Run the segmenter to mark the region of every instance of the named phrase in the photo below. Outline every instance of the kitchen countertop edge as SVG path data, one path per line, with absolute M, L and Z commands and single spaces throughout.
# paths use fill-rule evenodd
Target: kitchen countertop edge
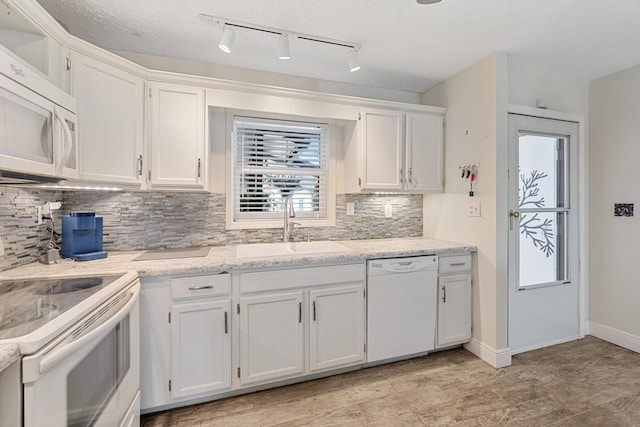
M 319 264 L 364 262 L 368 259 L 434 255 L 443 256 L 470 253 L 477 251 L 476 246 L 452 242 L 419 238 L 402 238 L 394 239 L 356 240 L 336 241 L 352 250 L 351 252 L 339 252 L 320 254 L 257 257 L 253 258 L 236 258 L 236 246 L 211 247 L 207 256 L 201 257 L 137 261 L 132 260 L 146 251 L 124 251 L 109 252 L 108 258 L 83 262 L 64 261 L 53 265 L 34 263 L 0 272 L 0 279 L 7 279 L 23 277 L 43 277 L 57 275 L 91 275 L 115 273 L 136 270 L 140 277 L 228 272 L 242 270 L 294 266 L 302 264 Z

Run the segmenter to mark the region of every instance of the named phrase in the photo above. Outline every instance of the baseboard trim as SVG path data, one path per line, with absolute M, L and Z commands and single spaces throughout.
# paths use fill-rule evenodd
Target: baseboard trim
M 601 339 L 639 353 L 640 353 L 640 337 L 596 322 L 590 321 L 589 324 L 589 334 Z
M 544 348 L 573 341 L 584 338 L 584 336 L 575 335 L 577 336 L 563 338 L 552 341 L 544 342 L 546 343 L 537 344 L 532 346 L 511 351 L 511 354 L 514 355 Z
M 511 365 L 511 351 L 508 349 L 496 350 L 473 337 L 470 342 L 464 344 L 464 348 L 484 361 L 495 368 L 499 368 L 506 367 Z

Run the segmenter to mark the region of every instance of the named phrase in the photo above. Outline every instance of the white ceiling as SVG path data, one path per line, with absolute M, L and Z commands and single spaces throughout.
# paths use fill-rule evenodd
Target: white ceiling
M 510 65 L 565 75 L 588 81 L 640 63 L 640 0 L 447 0 L 431 5 L 418 5 L 415 0 L 71 0 L 37 0 L 42 6 L 74 35 L 109 50 L 151 54 L 347 83 L 421 93 L 494 52 L 507 52 Z M 203 21 L 198 17 L 201 13 L 237 21 L 362 44 L 360 55 L 361 70 L 350 74 L 347 68 L 346 48 L 320 44 L 296 39 L 291 41 L 292 60 L 277 60 L 277 36 L 246 30 L 237 30 L 233 53 L 225 54 L 216 47 L 223 31 L 220 25 Z

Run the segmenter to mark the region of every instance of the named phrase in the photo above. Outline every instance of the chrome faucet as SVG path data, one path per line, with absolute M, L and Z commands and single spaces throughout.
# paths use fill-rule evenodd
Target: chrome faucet
M 296 217 L 295 212 L 293 204 L 292 195 L 284 198 L 284 214 L 283 237 L 283 242 L 290 242 L 293 234 L 294 226 L 300 224 L 289 220 Z

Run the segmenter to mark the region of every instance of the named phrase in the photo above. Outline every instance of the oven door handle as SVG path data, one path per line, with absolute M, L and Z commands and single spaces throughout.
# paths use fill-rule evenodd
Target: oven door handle
M 77 350 L 103 338 L 130 312 L 132 308 L 138 301 L 140 289 L 140 284 L 136 283 L 131 289 L 131 297 L 127 303 L 116 313 L 103 323 L 91 331 L 75 340 L 65 344 L 46 355 L 40 360 L 39 367 L 39 373 L 43 374 L 56 365 L 62 360 L 66 358 Z

